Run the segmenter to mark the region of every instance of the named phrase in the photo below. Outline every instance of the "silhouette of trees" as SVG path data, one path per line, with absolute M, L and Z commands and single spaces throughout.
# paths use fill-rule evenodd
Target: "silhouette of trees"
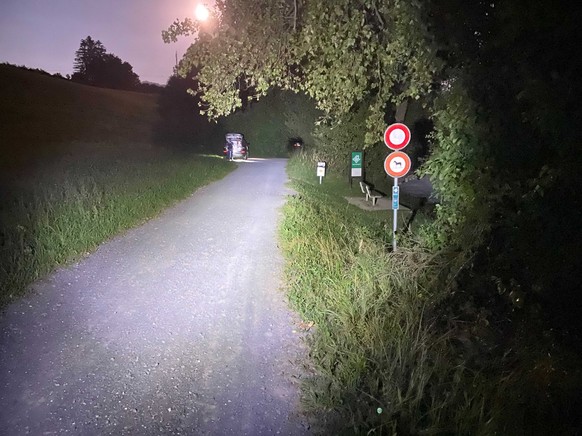
M 73 78 L 86 83 L 93 83 L 96 79 L 94 72 L 95 66 L 103 60 L 106 53 L 106 50 L 101 41 L 92 39 L 90 35 L 85 39 L 81 40 L 80 47 L 75 53 Z
M 107 52 L 101 41 L 92 38 L 89 36 L 81 41 L 79 49 L 75 52 L 74 69 L 74 73 L 71 78 L 74 81 L 91 85 L 116 89 L 135 90 L 140 84 L 139 76 L 133 72 L 133 67 L 127 62 L 122 61 L 118 56 Z
M 217 131 L 217 124 L 209 122 L 206 116 L 201 115 L 199 106 L 200 100 L 198 82 L 195 78 L 199 72 L 193 69 L 184 77 L 172 75 L 159 93 L 158 106 L 159 122 L 155 129 L 155 137 L 157 142 L 174 148 L 182 146 L 189 149 L 196 149 L 200 151 L 216 151 L 216 143 L 213 139 Z M 187 90 L 192 90 L 191 96 Z

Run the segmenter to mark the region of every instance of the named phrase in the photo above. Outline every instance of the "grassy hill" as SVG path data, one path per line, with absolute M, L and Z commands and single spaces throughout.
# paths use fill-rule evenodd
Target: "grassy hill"
M 5 64 L 0 66 L 0 141 L 0 168 L 19 166 L 33 160 L 41 159 L 57 152 L 68 151 L 78 142 L 91 143 L 97 142 L 140 143 L 148 143 L 152 141 L 153 129 L 158 120 L 157 105 L 157 95 L 99 88 L 83 85 Z
M 163 137 L 152 138 L 159 127 L 158 96 L 86 86 L 8 65 L 0 65 L 0 306 L 7 304 L 23 292 L 29 284 L 55 268 L 94 250 L 103 241 L 154 216 L 167 207 L 191 194 L 195 189 L 227 174 L 235 166 L 221 158 L 197 155 L 190 151 L 165 146 Z

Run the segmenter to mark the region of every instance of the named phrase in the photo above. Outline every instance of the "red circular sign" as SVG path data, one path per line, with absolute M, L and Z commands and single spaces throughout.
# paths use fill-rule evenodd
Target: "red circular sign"
M 390 153 L 385 160 L 384 164 L 384 168 L 387 174 L 395 178 L 403 177 L 405 175 L 410 171 L 411 167 L 411 159 L 406 153 L 397 151 Z
M 410 141 L 411 137 L 411 133 L 408 127 L 401 123 L 394 123 L 387 128 L 384 134 L 384 141 L 388 148 L 394 150 L 398 150 L 402 149 L 408 145 Z

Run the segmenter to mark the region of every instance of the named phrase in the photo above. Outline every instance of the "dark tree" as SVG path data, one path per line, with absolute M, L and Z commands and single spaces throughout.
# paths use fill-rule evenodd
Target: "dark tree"
M 75 55 L 73 80 L 89 83 L 93 83 L 95 81 L 94 72 L 94 66 L 101 61 L 103 61 L 107 50 L 99 40 L 95 41 L 89 36 L 85 39 L 81 40 L 80 46 Z
M 153 94 L 159 94 L 163 91 L 164 87 L 162 85 L 155 83 L 144 81 L 146 82 L 141 82 L 138 87 L 137 91 L 144 93 Z
M 133 90 L 137 88 L 140 83 L 138 75 L 133 72 L 133 67 L 127 62 L 125 62 L 115 55 L 107 52 L 104 46 L 99 40 L 95 41 L 89 36 L 81 42 L 80 47 L 76 52 L 74 64 L 74 73 L 71 80 L 91 85 L 117 89 Z
M 122 61 L 120 58 L 112 54 L 107 53 L 102 60 L 98 60 L 95 64 L 91 66 L 96 76 L 94 85 L 110 88 L 130 90 L 136 89 L 140 83 L 138 75 L 134 73 L 131 65 L 127 62 Z
M 188 149 L 195 149 L 201 151 L 213 151 L 215 143 L 213 137 L 216 132 L 216 123 L 210 123 L 206 117 L 200 114 L 200 96 L 196 94 L 199 90 L 198 81 L 194 79 L 197 75 L 197 70 L 192 70 L 184 78 L 174 74 L 169 78 L 166 85 L 159 94 L 159 122 L 155 130 L 156 142 L 171 147 L 184 147 Z M 193 92 L 194 98 L 187 93 L 190 88 Z

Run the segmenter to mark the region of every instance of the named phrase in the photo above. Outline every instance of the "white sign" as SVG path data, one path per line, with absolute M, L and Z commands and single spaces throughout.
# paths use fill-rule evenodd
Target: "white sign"
M 351 177 L 362 177 L 363 156 L 363 152 L 352 152 L 351 169 Z
M 324 177 L 325 175 L 326 167 L 326 163 L 324 162 L 318 162 L 317 167 L 317 176 L 320 177 Z
M 405 125 L 401 123 L 394 123 L 387 128 L 384 134 L 384 141 L 388 148 L 395 150 L 399 150 L 405 148 L 409 143 L 411 138 L 411 134 L 409 128 Z
M 411 167 L 411 162 L 410 158 L 406 153 L 397 151 L 390 154 L 388 156 L 385 160 L 384 167 L 387 174 L 395 178 L 402 177 L 408 173 Z

